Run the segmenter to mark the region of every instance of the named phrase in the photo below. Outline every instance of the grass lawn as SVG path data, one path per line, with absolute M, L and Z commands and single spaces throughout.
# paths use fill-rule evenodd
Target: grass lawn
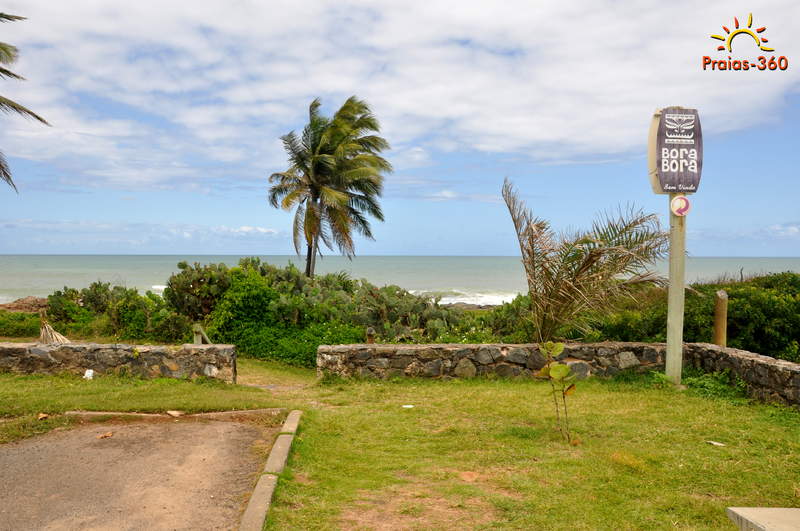
M 172 409 L 189 412 L 276 407 L 278 401 L 262 390 L 243 386 L 231 386 L 215 380 L 203 379 L 194 382 L 163 378 L 150 380 L 143 380 L 130 377 L 99 376 L 89 382 L 76 375 L 47 376 L 41 375 L 16 375 L 0 373 L 0 444 L 73 423 L 75 419 L 55 415 L 70 410 L 161 412 Z M 49 419 L 38 421 L 36 416 L 42 412 L 52 415 Z
M 242 359 L 239 380 L 262 388 L 165 380 L 146 381 L 102 377 L 87 383 L 79 378 L 0 375 L 0 417 L 17 417 L 0 424 L 0 442 L 49 428 L 63 417 L 36 422 L 34 414 L 80 408 L 155 411 L 175 408 L 189 411 L 253 407 L 298 407 L 305 411 L 289 464 L 280 481 L 266 529 L 356 529 L 360 528 L 441 529 L 734 529 L 723 511 L 728 505 L 800 506 L 800 411 L 746 404 L 653 386 L 645 379 L 582 382 L 570 400 L 571 425 L 580 445 L 565 445 L 553 429 L 553 412 L 547 384 L 540 382 L 482 380 L 316 383 L 313 371 Z M 712 446 L 708 440 L 722 442 L 726 446 Z

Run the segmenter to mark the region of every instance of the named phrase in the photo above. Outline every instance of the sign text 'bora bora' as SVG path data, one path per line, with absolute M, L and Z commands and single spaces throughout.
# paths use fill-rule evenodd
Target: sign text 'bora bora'
M 680 107 L 667 107 L 655 113 L 650 126 L 648 156 L 650 181 L 654 192 L 660 194 L 685 194 L 697 192 L 702 170 L 703 152 L 702 131 L 697 110 Z

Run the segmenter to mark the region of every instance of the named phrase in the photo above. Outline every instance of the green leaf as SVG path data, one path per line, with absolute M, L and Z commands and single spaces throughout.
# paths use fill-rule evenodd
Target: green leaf
M 555 363 L 550 366 L 549 373 L 550 377 L 555 380 L 561 380 L 568 376 L 570 372 L 570 369 L 567 365 L 559 363 Z
M 553 357 L 555 357 L 559 355 L 563 352 L 564 348 L 564 343 L 558 342 L 560 343 L 551 343 L 551 353 Z
M 538 371 L 535 374 L 536 377 L 543 378 L 549 378 L 550 376 L 550 364 L 547 364 Z

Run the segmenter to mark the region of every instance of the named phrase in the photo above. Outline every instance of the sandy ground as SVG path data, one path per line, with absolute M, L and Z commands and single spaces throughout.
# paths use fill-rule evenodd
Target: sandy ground
M 242 508 L 253 486 L 263 460 L 253 448 L 273 436 L 262 429 L 243 423 L 181 419 L 155 422 L 117 423 L 97 423 L 0 446 L 0 530 L 39 530 L 111 529 L 118 530 L 236 529 Z M 97 438 L 108 432 L 114 433 L 110 438 Z

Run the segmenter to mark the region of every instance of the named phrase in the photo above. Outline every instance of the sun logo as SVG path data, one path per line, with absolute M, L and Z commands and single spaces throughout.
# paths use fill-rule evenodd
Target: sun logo
M 711 35 L 711 38 L 725 42 L 725 46 L 721 45 L 718 48 L 719 52 L 727 49 L 728 53 L 732 51 L 732 42 L 734 38 L 740 35 L 748 35 L 753 38 L 760 50 L 770 52 L 775 50 L 762 44 L 767 43 L 768 39 L 756 35 L 765 31 L 767 27 L 762 27 L 752 30 L 753 15 L 749 14 L 746 28 L 740 28 L 740 24 L 738 18 L 734 17 L 735 26 L 734 31 L 723 25 L 722 27 L 725 31 L 728 37 L 721 35 Z

